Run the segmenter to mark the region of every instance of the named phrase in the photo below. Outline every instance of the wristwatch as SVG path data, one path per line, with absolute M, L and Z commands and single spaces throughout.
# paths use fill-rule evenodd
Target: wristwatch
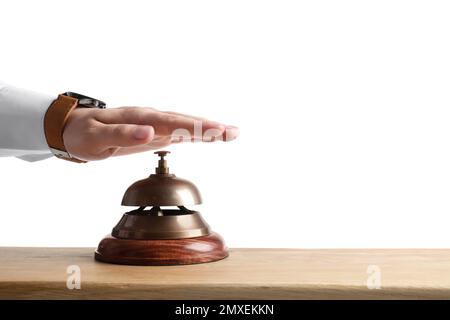
M 57 99 L 53 101 L 53 102 L 48 109 L 44 117 L 44 130 L 47 143 L 52 153 L 58 158 L 79 163 L 85 163 L 86 161 L 78 159 L 69 154 L 65 147 L 63 139 L 63 132 L 70 114 L 74 109 L 79 107 L 86 108 L 98 108 L 102 109 L 106 108 L 106 104 L 102 101 L 73 92 L 67 92 L 59 95 Z

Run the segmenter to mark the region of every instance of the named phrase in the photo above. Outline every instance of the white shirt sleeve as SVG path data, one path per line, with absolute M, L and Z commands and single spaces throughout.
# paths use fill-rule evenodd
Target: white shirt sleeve
M 43 94 L 24 89 L 18 88 L 4 83 L 0 81 L 0 157 L 5 156 L 14 156 L 29 161 L 41 160 L 53 156 L 47 144 L 44 132 L 44 127 L 43 123 L 45 114 L 49 106 L 58 97 Z

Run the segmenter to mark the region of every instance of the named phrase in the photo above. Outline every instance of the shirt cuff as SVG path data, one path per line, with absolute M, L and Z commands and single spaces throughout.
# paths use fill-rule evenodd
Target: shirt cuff
M 52 154 L 47 144 L 44 131 L 44 116 L 51 103 L 58 97 L 53 95 L 48 95 L 8 85 L 0 82 L 0 156 L 15 156 L 28 161 L 35 161 L 50 157 Z

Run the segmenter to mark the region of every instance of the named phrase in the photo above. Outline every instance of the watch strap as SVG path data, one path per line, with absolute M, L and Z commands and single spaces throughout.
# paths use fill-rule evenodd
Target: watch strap
M 78 105 L 78 99 L 61 94 L 50 106 L 47 111 L 44 118 L 44 130 L 47 143 L 54 155 L 61 159 L 79 163 L 85 163 L 85 161 L 72 157 L 67 151 L 64 144 L 63 136 L 63 132 L 67 122 L 69 115 Z

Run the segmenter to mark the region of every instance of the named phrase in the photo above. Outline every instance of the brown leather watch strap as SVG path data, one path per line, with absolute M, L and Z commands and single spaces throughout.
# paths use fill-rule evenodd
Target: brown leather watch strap
M 51 104 L 46 113 L 44 119 L 44 130 L 47 143 L 56 157 L 66 160 L 79 163 L 85 163 L 85 161 L 71 157 L 65 147 L 63 139 L 63 132 L 69 116 L 70 112 L 74 110 L 78 105 L 78 99 L 60 94 L 57 99 Z

